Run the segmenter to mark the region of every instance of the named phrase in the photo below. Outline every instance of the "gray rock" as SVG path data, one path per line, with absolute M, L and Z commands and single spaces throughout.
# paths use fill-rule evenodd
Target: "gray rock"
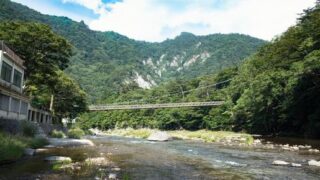
M 48 149 L 44 148 L 38 148 L 40 149 L 36 149 L 35 151 L 36 155 L 38 153 L 42 153 L 48 151 Z
M 114 171 L 118 171 L 122 170 L 118 167 L 115 167 L 110 170 Z
M 261 140 L 259 139 L 255 139 L 253 142 L 253 144 L 261 144 Z
M 172 138 L 168 133 L 164 132 L 155 132 L 151 134 L 147 139 L 147 140 L 152 141 L 165 141 L 172 140 Z
M 289 163 L 285 161 L 279 160 L 275 160 L 275 162 L 274 160 L 272 164 L 275 165 L 284 166 L 289 165 Z
M 296 163 L 291 163 L 291 166 L 294 167 L 301 167 L 303 165 Z
M 102 157 L 96 157 L 94 158 L 88 158 L 84 161 L 87 163 L 96 165 L 101 166 L 105 166 L 109 164 L 110 163 L 106 158 Z
M 24 154 L 30 156 L 36 155 L 35 154 L 35 150 L 30 148 L 26 148 L 25 150 L 24 148 Z
M 108 177 L 110 179 L 116 179 L 117 177 L 117 175 L 113 173 L 110 173 Z
M 320 161 L 313 160 L 309 160 L 311 161 L 308 161 L 308 165 L 311 166 L 316 166 L 320 167 Z
M 320 151 L 317 149 L 310 149 L 307 151 L 314 153 L 318 153 Z
M 292 146 L 292 148 L 291 149 L 295 151 L 298 151 L 299 149 L 299 147 L 297 146 Z
M 46 157 L 45 160 L 48 161 L 70 161 L 71 162 L 72 161 L 70 157 L 58 156 L 49 156 L 51 157 Z

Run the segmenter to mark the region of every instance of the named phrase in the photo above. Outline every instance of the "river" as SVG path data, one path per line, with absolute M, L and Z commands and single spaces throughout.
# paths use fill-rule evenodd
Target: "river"
M 121 137 L 101 136 L 100 137 L 90 136 L 89 138 L 97 145 L 93 147 L 84 147 L 52 148 L 48 151 L 44 152 L 32 157 L 26 157 L 19 161 L 8 165 L 0 166 L 0 180 L 25 179 L 96 179 L 108 177 L 109 173 L 116 174 L 118 179 L 148 179 L 152 180 L 169 179 L 273 179 L 320 179 L 320 167 L 307 166 L 307 162 L 311 159 L 320 160 L 320 155 L 300 151 L 296 152 L 286 151 L 277 148 L 273 149 L 268 149 L 248 147 L 232 147 L 219 144 L 180 140 L 175 140 L 167 142 L 150 142 L 145 140 Z M 67 156 L 72 158 L 73 162 L 82 162 L 89 157 L 98 157 L 103 156 L 111 161 L 107 167 L 89 166 L 91 167 L 83 167 L 79 170 L 72 171 L 64 170 L 53 170 L 51 163 L 44 161 L 44 158 L 52 155 Z M 273 160 L 282 160 L 302 164 L 302 167 L 279 166 L 272 165 Z

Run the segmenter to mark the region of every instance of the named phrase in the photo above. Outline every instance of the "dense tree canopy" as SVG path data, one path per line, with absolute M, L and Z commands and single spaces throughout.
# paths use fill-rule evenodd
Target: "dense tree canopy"
M 68 65 L 69 59 L 71 56 L 71 45 L 65 39 L 58 35 L 52 32 L 49 26 L 37 23 L 33 23 L 13 22 L 6 21 L 0 23 L 0 39 L 5 41 L 5 43 L 9 45 L 21 58 L 25 60 L 25 64 L 26 68 L 25 75 L 30 84 L 38 83 L 36 84 L 44 83 L 48 85 L 54 84 L 56 80 L 55 77 L 57 77 L 56 71 L 60 69 L 65 69 Z

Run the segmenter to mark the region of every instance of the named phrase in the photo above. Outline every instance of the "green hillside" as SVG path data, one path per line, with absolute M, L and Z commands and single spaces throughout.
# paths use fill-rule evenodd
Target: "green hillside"
M 315 7 L 307 10 L 298 20 L 297 25 L 291 27 L 284 33 L 269 44 L 265 45 L 255 54 L 249 58 L 237 68 L 225 69 L 216 74 L 201 77 L 197 79 L 173 81 L 149 90 L 141 90 L 131 91 L 110 101 L 117 102 L 129 101 L 135 103 L 188 102 L 219 100 L 225 101 L 224 105 L 219 107 L 160 109 L 110 111 L 84 114 L 81 119 L 80 125 L 85 128 L 96 127 L 103 129 L 132 127 L 136 128 L 147 127 L 165 129 L 202 129 L 223 130 L 244 131 L 252 133 L 320 138 L 320 20 L 320 1 Z M 212 84 L 230 80 L 225 83 L 212 86 Z
M 82 22 L 78 23 L 66 17 L 60 17 L 44 15 L 25 6 L 5 0 L 0 0 L 0 20 L 10 20 L 33 21 L 44 23 L 50 25 L 53 30 L 57 33 L 68 39 L 74 46 L 74 54 L 70 65 L 66 72 L 79 82 L 89 95 L 94 103 L 111 96 L 115 96 L 125 92 L 139 87 L 146 88 L 177 78 L 182 79 L 197 77 L 203 75 L 217 72 L 221 69 L 239 64 L 245 58 L 254 52 L 266 42 L 249 36 L 237 34 L 216 34 L 205 36 L 198 36 L 188 33 L 183 33 L 174 39 L 169 40 L 159 43 L 151 43 L 133 40 L 114 32 L 104 32 L 92 31 Z

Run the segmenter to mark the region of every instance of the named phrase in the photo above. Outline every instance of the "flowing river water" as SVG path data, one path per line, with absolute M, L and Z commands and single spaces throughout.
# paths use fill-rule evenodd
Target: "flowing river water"
M 19 161 L 12 164 L 0 166 L 0 180 L 23 179 L 52 179 L 56 180 L 65 179 L 107 179 L 111 173 L 116 175 L 118 179 L 148 179 L 152 180 L 163 179 L 233 179 L 301 179 L 305 180 L 320 179 L 320 167 L 312 167 L 306 163 L 311 159 L 320 160 L 320 155 L 316 153 L 310 153 L 303 151 L 286 151 L 278 148 L 272 149 L 265 149 L 257 147 L 253 147 L 225 146 L 220 144 L 199 142 L 195 141 L 175 140 L 167 142 L 150 142 L 145 140 L 121 137 L 101 136 L 98 137 L 93 136 L 89 137 L 97 146 L 92 147 L 84 147 L 52 148 L 47 151 L 32 157 L 26 157 Z M 99 166 L 86 166 L 82 167 L 77 170 L 56 170 L 51 163 L 44 161 L 44 158 L 53 155 L 66 156 L 71 157 L 73 162 L 83 162 L 86 158 L 95 157 L 106 157 L 110 162 L 107 166 L 103 167 Z M 282 160 L 302 164 L 302 167 L 279 166 L 272 165 L 273 160 Z M 319 145 L 319 141 L 314 141 L 314 146 Z

